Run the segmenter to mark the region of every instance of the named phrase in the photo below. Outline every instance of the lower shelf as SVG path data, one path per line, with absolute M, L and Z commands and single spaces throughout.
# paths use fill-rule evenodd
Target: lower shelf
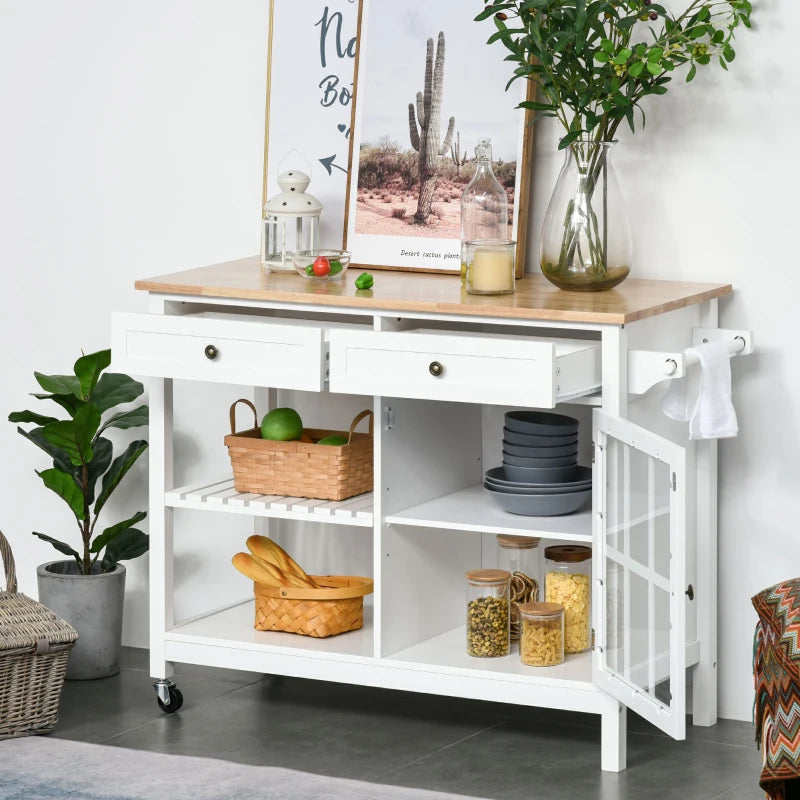
M 497 679 L 508 678 L 528 680 L 541 685 L 564 686 L 574 687 L 579 683 L 594 688 L 592 682 L 592 663 L 590 651 L 567 656 L 564 663 L 556 666 L 536 668 L 524 665 L 520 662 L 517 643 L 513 644 L 510 655 L 496 658 L 476 658 L 466 654 L 466 629 L 462 626 L 388 656 L 389 660 L 421 665 L 434 665 L 455 675 L 472 676 L 478 675 Z
M 188 644 L 199 644 L 231 649 L 268 652 L 301 652 L 311 655 L 323 654 L 330 658 L 372 657 L 374 652 L 373 619 L 373 607 L 370 598 L 366 598 L 364 609 L 364 627 L 359 630 L 322 639 L 288 633 L 258 631 L 254 629 L 254 603 L 251 599 L 230 607 L 177 625 L 165 634 L 166 641 Z M 235 667 L 233 655 L 230 666 Z
M 465 649 L 465 630 L 462 626 L 379 659 L 374 656 L 373 599 L 368 597 L 364 609 L 364 627 L 359 630 L 323 639 L 278 632 L 261 632 L 253 629 L 254 609 L 250 600 L 177 625 L 164 635 L 169 659 L 266 672 L 284 673 L 330 680 L 426 691 L 437 682 L 448 688 L 436 688 L 437 693 L 502 699 L 507 702 L 527 703 L 525 693 L 535 689 L 599 691 L 592 682 L 591 652 L 568 656 L 564 664 L 543 669 L 521 665 L 516 644 L 508 657 L 483 659 L 467 656 Z M 473 688 L 482 683 L 495 686 L 486 692 Z M 356 668 L 364 670 L 359 678 Z

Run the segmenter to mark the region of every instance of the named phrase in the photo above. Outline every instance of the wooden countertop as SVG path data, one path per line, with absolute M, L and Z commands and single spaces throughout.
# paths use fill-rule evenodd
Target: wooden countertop
M 362 270 L 355 268 L 349 269 L 342 281 L 325 282 L 307 279 L 296 273 L 269 273 L 262 270 L 258 255 L 238 260 L 137 281 L 136 289 L 157 293 L 328 306 L 340 309 L 352 308 L 501 318 L 511 320 L 537 320 L 608 324 L 624 324 L 730 294 L 733 290 L 730 284 L 679 282 L 630 278 L 615 289 L 602 292 L 565 292 L 552 285 L 542 275 L 530 275 L 517 280 L 517 291 L 513 295 L 483 296 L 467 294 L 461 287 L 460 276 L 374 270 L 375 283 L 372 290 L 357 291 L 353 283 Z

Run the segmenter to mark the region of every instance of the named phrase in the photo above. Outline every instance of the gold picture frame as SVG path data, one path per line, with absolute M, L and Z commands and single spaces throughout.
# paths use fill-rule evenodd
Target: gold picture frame
M 320 246 L 338 248 L 342 246 L 347 181 L 350 153 L 349 140 L 352 123 L 352 99 L 355 88 L 355 69 L 359 6 L 356 0 L 269 0 L 266 89 L 261 205 L 261 214 L 267 200 L 279 191 L 277 180 L 278 172 L 295 167 L 310 174 L 311 182 L 308 191 L 321 201 L 323 210 L 320 220 Z M 297 52 L 305 56 L 298 60 Z
M 373 141 L 365 133 L 379 131 L 382 124 L 394 131 L 376 141 L 385 143 L 388 152 L 404 163 L 409 157 L 410 149 L 392 146 L 400 141 L 401 117 L 408 121 L 407 105 L 401 111 L 386 113 L 386 98 L 413 100 L 413 89 L 421 88 L 424 76 L 418 53 L 425 55 L 425 37 L 434 39 L 440 29 L 445 33 L 444 20 L 451 28 L 458 26 L 456 62 L 470 60 L 470 78 L 487 71 L 482 86 L 493 106 L 503 106 L 492 86 L 505 86 L 510 73 L 499 42 L 493 52 L 485 42 L 492 31 L 476 22 L 460 0 L 406 0 L 401 4 L 374 3 L 369 0 L 358 0 L 358 24 L 351 131 L 346 188 L 343 246 L 353 252 L 351 265 L 361 269 L 380 269 L 452 274 L 460 273 L 459 232 L 455 235 L 455 217 L 460 218 L 460 192 L 465 184 L 460 173 L 442 189 L 438 220 L 430 226 L 431 236 L 420 225 L 402 224 L 403 214 L 407 214 L 414 197 L 408 193 L 408 177 L 387 179 L 371 196 L 366 189 L 362 160 L 369 155 L 370 180 L 374 182 L 374 160 L 381 157 Z M 517 82 L 518 97 L 501 89 L 508 108 L 501 124 L 495 120 L 484 127 L 501 131 L 508 152 L 510 131 L 515 129 L 512 234 L 517 243 L 516 276 L 524 275 L 530 207 L 534 139 L 532 111 L 513 107 L 521 100 L 534 98 L 533 82 Z M 424 29 L 426 36 L 402 38 L 404 23 L 411 29 Z M 370 35 L 387 39 L 372 45 L 381 56 L 370 62 Z M 375 108 L 371 126 L 364 121 L 371 95 Z M 454 95 L 464 109 L 464 87 L 457 86 Z M 477 144 L 477 127 L 471 123 L 471 145 Z M 435 263 L 440 258 L 452 263 L 452 268 L 442 268 Z M 467 145 L 462 140 L 458 156 L 451 159 L 456 165 Z M 414 263 L 423 253 L 430 256 L 425 263 Z M 436 230 L 446 230 L 449 236 L 437 237 Z M 472 50 L 462 37 L 466 32 L 472 45 Z M 430 56 L 426 56 L 425 69 L 431 69 Z M 391 58 L 391 45 L 397 49 L 396 59 Z M 480 98 L 472 96 L 473 107 L 480 104 Z M 450 56 L 454 47 L 448 44 L 446 52 Z M 445 75 L 445 97 L 449 78 Z

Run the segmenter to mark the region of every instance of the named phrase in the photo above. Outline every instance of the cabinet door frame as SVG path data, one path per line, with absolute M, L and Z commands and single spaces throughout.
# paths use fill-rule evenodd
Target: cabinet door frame
M 687 472 L 685 448 L 622 418 L 595 410 L 593 417 L 594 464 L 593 491 L 595 510 L 593 529 L 595 577 L 599 607 L 595 615 L 596 639 L 593 657 L 593 681 L 617 700 L 675 739 L 685 739 L 686 731 L 686 614 L 685 603 L 687 506 L 686 502 Z M 665 578 L 650 567 L 634 564 L 627 554 L 612 550 L 608 544 L 609 511 L 608 506 L 609 440 L 614 440 L 668 466 L 671 483 L 669 491 L 669 577 Z M 608 610 L 612 583 L 607 579 L 608 558 L 623 566 L 623 574 L 627 575 L 631 566 L 635 566 L 639 577 L 647 582 L 650 600 L 649 609 L 653 607 L 654 586 L 669 591 L 669 689 L 671 697 L 668 706 L 655 697 L 653 685 L 648 690 L 624 678 L 608 664 L 609 651 Z M 651 681 L 655 671 L 656 653 L 653 634 L 649 636 L 647 665 Z M 625 519 L 626 527 L 632 521 Z

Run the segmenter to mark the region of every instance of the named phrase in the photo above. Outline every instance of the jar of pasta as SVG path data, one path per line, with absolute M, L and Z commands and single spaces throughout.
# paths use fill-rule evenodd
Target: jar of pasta
M 518 605 L 521 627 L 520 648 L 520 660 L 524 665 L 543 667 L 561 664 L 564 660 L 564 606 L 556 603 L 538 602 Z
M 508 655 L 510 650 L 509 629 L 509 583 L 511 575 L 507 570 L 493 569 L 479 569 L 467 572 L 467 617 L 466 622 L 467 644 L 467 652 L 470 656 L 481 657 L 495 657 Z
M 591 638 L 591 548 L 586 546 L 570 545 L 558 545 L 546 547 L 544 564 L 545 578 L 545 600 L 549 603 L 557 603 L 564 606 L 564 648 L 566 653 L 580 653 L 590 648 Z
M 498 567 L 506 570 L 511 574 L 510 585 L 510 634 L 511 642 L 518 642 L 520 635 L 520 624 L 517 608 L 518 604 L 539 601 L 540 562 L 539 553 L 540 538 L 498 534 L 496 538 L 498 550 Z

